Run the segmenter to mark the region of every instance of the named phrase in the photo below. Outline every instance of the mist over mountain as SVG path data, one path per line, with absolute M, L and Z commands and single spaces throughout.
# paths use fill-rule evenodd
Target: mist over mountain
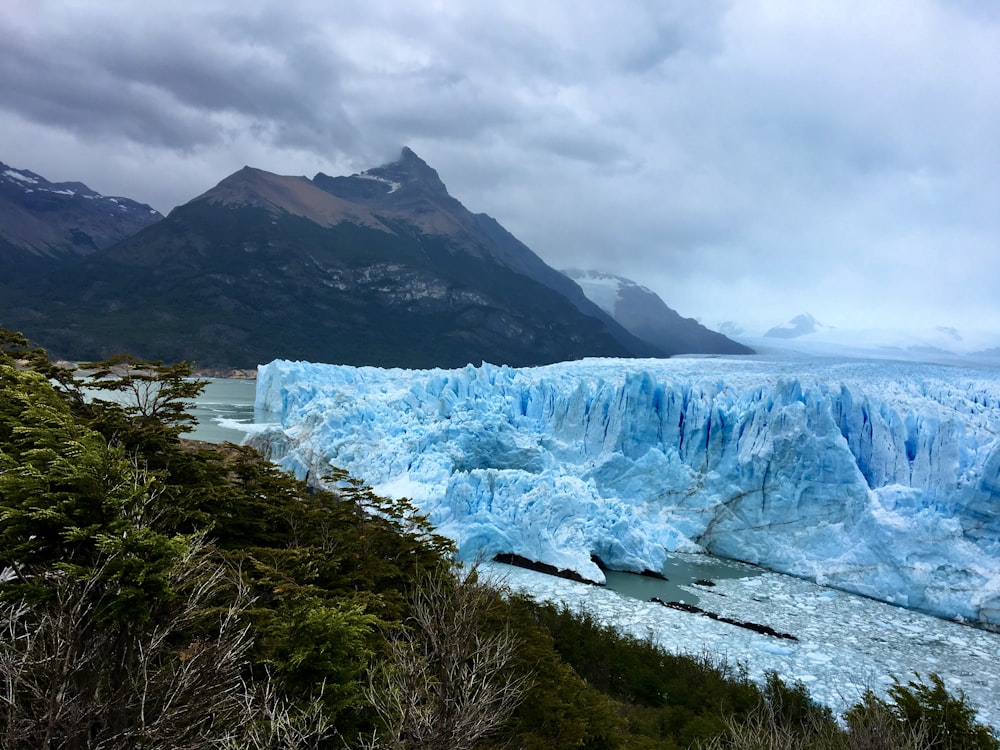
M 795 352 L 809 356 L 816 355 L 843 358 L 902 360 L 945 364 L 980 365 L 992 367 L 1000 363 L 1000 338 L 994 329 L 995 321 L 983 319 L 979 328 L 959 331 L 956 327 L 944 325 L 917 327 L 905 330 L 882 327 L 862 328 L 823 324 L 809 313 L 801 313 L 761 334 L 754 335 L 734 324 L 719 326 L 762 353 L 773 351 Z
M 764 335 L 765 337 L 789 339 L 804 336 L 825 328 L 822 324 L 817 321 L 811 314 L 804 313 L 796 316 L 786 323 L 771 328 Z

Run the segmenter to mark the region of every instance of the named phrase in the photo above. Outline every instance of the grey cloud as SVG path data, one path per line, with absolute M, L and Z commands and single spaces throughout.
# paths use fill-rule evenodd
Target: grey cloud
M 277 145 L 316 146 L 333 136 L 349 148 L 358 135 L 342 108 L 336 61 L 321 53 L 315 40 L 310 40 L 304 22 L 273 26 L 288 35 L 284 38 L 252 37 L 253 26 L 230 23 L 229 17 L 200 16 L 196 13 L 165 19 L 163 24 L 148 23 L 137 35 L 115 33 L 108 15 L 77 29 L 65 28 L 45 44 L 34 34 L 12 34 L 0 71 L 11 84 L 3 95 L 0 104 L 45 123 L 57 123 L 90 136 L 111 138 L 122 136 L 136 142 L 174 148 L 194 148 L 226 141 L 232 128 L 257 128 L 258 133 L 275 139 Z
M 204 129 L 202 119 L 159 92 L 132 81 L 114 78 L 109 72 L 82 65 L 76 59 L 61 60 L 41 49 L 13 44 L 5 50 L 0 74 L 8 82 L 0 99 L 0 106 L 42 123 L 58 126 L 92 137 L 124 137 L 170 147 L 186 147 L 212 141 L 212 134 Z
M 986 0 L 923 0 L 875 7 L 861 0 L 776 4 L 755 0 L 609 4 L 515 1 L 485 5 L 447 0 L 407 3 L 371 0 L 172 4 L 145 11 L 123 0 L 81 6 L 11 0 L 0 16 L 5 48 L 0 60 L 0 105 L 12 123 L 4 140 L 25 152 L 0 158 L 39 171 L 59 167 L 56 143 L 66 164 L 109 164 L 105 174 L 138 186 L 152 163 L 163 176 L 144 188 L 162 211 L 183 202 L 246 163 L 286 173 L 355 171 L 394 157 L 401 145 L 414 147 L 470 209 L 491 213 L 554 266 L 589 264 L 634 275 L 687 315 L 774 325 L 812 304 L 818 318 L 944 319 L 957 309 L 971 325 L 976 315 L 1000 319 L 992 257 L 1000 237 L 1000 139 L 1000 17 Z M 50 175 L 106 185 L 103 174 Z

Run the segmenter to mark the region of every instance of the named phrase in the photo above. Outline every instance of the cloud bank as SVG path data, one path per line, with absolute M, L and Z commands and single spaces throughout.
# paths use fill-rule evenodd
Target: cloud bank
M 994 2 L 930 0 L 823 0 L 813 3 L 772 0 L 598 3 L 340 1 L 155 3 L 6 0 L 1 9 L 0 160 L 60 180 L 81 180 L 105 194 L 127 195 L 165 211 L 188 200 L 246 164 L 285 174 L 350 173 L 393 159 L 406 144 L 437 169 L 451 192 L 472 210 L 490 213 L 554 267 L 591 267 L 628 276 L 658 292 L 675 310 L 714 326 L 728 319 L 760 332 L 806 309 L 826 324 L 847 327 L 1000 329 L 1000 137 L 1000 15 Z

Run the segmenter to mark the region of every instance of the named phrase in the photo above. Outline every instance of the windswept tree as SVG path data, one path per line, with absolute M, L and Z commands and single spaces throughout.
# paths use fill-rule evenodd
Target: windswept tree
M 5 574 L 0 589 L 0 679 L 4 693 L 0 706 L 5 748 L 64 748 L 164 746 L 195 747 L 201 737 L 223 736 L 242 721 L 235 699 L 251 638 L 240 616 L 248 600 L 236 596 L 212 618 L 205 613 L 220 590 L 223 571 L 210 562 L 201 536 L 180 533 L 159 524 L 164 512 L 161 476 L 147 468 L 141 455 L 109 443 L 101 433 L 80 423 L 44 375 L 20 367 L 7 356 L 0 363 L 0 555 Z
M 252 638 L 243 615 L 249 600 L 240 596 L 210 616 L 206 610 L 223 589 L 222 571 L 209 562 L 200 543 L 194 543 L 162 573 L 169 592 L 149 621 L 116 620 L 115 592 L 102 565 L 83 575 L 55 569 L 42 574 L 50 593 L 47 601 L 33 603 L 0 601 L 0 624 L 4 644 L 0 648 L 0 683 L 4 697 L 0 705 L 4 748 L 130 748 L 153 747 L 189 748 L 222 747 L 247 724 L 248 690 L 242 678 Z M 109 566 L 118 562 L 115 553 L 106 558 Z

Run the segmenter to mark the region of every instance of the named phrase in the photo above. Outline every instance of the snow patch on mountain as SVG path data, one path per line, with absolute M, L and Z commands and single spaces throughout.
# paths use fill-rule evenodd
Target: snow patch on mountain
M 370 180 L 384 184 L 388 186 L 388 193 L 395 193 L 403 184 L 365 171 L 354 175 L 356 177 L 362 179 Z
M 668 360 L 594 360 L 523 369 L 486 365 L 455 370 L 406 371 L 278 361 L 259 367 L 256 406 L 280 415 L 281 426 L 253 438 L 274 459 L 300 476 L 321 477 L 331 464 L 345 468 L 387 496 L 409 496 L 467 557 L 511 552 L 603 581 L 595 555 L 610 567 L 625 570 L 661 569 L 667 552 L 705 550 L 922 611 L 994 626 L 1000 623 L 1000 372 L 896 363 L 687 358 Z
M 566 269 L 560 271 L 577 283 L 582 289 L 587 297 L 612 317 L 616 317 L 618 304 L 622 299 L 627 290 L 637 290 L 651 296 L 655 296 L 654 292 L 626 278 L 619 276 L 592 270 Z
M 3 175 L 23 183 L 32 184 L 38 184 L 39 180 L 37 178 L 12 169 L 5 169 Z
M 54 183 L 35 173 L 27 170 L 19 170 L 4 164 L 0 162 L 0 183 L 5 183 L 24 193 L 47 193 L 70 197 L 77 197 L 109 203 L 108 208 L 116 208 L 120 211 L 127 212 L 148 211 L 152 214 L 159 214 L 155 210 L 144 204 L 140 204 L 130 199 L 122 197 L 109 197 L 96 192 L 81 182 L 66 182 Z
M 660 351 L 669 355 L 686 354 L 751 354 L 752 350 L 720 333 L 707 329 L 696 320 L 682 317 L 678 312 L 668 307 L 655 292 L 624 277 L 591 270 L 568 269 L 561 272 L 578 285 L 586 297 L 636 337 L 653 345 Z
M 621 297 L 622 281 L 619 277 L 592 271 L 584 271 L 573 269 L 562 270 L 562 273 L 572 279 L 580 286 L 587 298 L 596 304 L 606 313 L 614 317 L 618 301 Z

